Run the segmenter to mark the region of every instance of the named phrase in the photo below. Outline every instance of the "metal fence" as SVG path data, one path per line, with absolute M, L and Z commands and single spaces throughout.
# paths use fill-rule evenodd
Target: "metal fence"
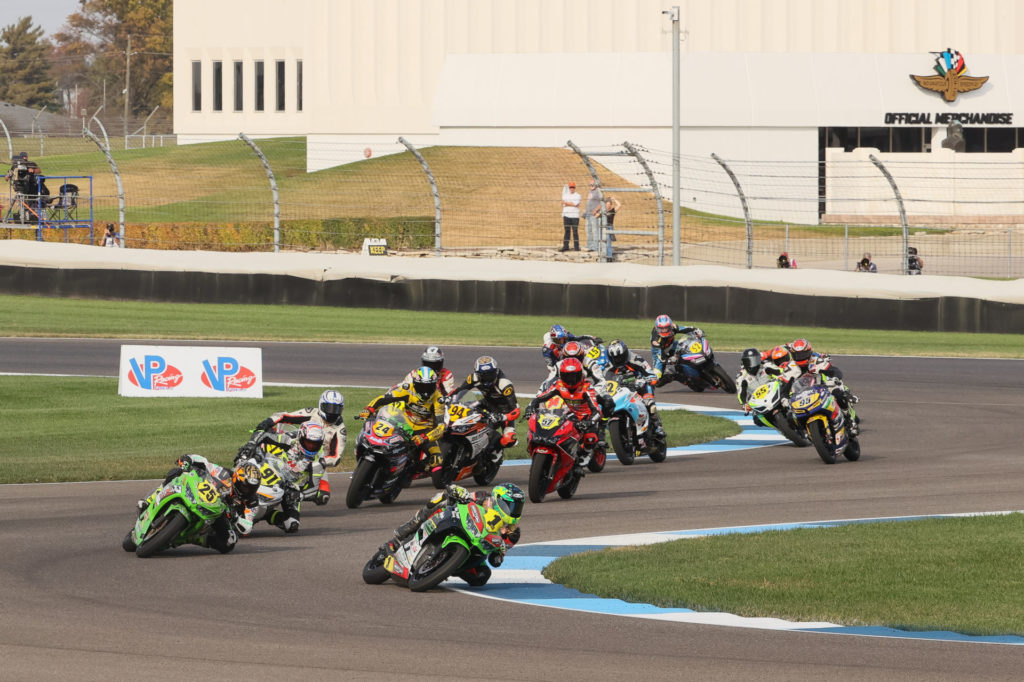
M 164 249 L 353 251 L 361 248 L 364 238 L 385 237 L 393 253 L 671 264 L 671 153 L 630 143 L 594 148 L 568 140 L 564 148 L 480 147 L 420 147 L 404 137 L 387 144 L 342 142 L 313 137 L 238 139 L 198 144 L 177 144 L 174 139 L 110 140 L 100 128 L 81 137 L 46 136 L 43 143 L 16 131 L 4 131 L 11 152 L 27 151 L 47 176 L 93 176 L 92 207 L 96 223 L 115 222 L 127 247 Z M 865 153 L 862 158 L 827 159 L 820 163 L 750 161 L 681 155 L 681 265 L 708 264 L 774 269 L 778 255 L 786 251 L 798 267 L 851 270 L 865 253 L 870 253 L 880 272 L 905 273 L 908 247 L 918 250 L 926 273 L 1006 278 L 1024 277 L 1024 163 L 968 163 L 968 155 L 934 161 L 883 160 Z M 562 253 L 562 190 L 573 181 L 586 209 L 591 179 L 607 203 L 579 226 L 583 251 Z M 42 231 L 42 239 L 91 242 L 91 231 Z M 37 234 L 0 224 L 0 235 L 9 238 L 37 238 Z M 603 209 L 617 204 L 613 226 Z

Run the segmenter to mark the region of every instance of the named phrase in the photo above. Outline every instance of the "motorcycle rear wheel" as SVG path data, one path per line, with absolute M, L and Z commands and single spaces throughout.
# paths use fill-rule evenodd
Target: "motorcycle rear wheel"
M 443 457 L 441 467 L 435 471 L 431 471 L 431 479 L 433 486 L 437 489 L 443 489 L 448 485 L 455 482 L 455 478 L 458 473 L 454 463 L 461 461 L 463 450 L 468 447 L 468 443 L 451 443 Z
M 859 460 L 861 453 L 859 442 L 855 437 L 850 437 L 843 456 L 849 461 L 855 461 Z
M 375 462 L 363 459 L 358 464 L 352 476 L 346 495 L 346 506 L 353 509 L 359 507 L 365 498 L 365 489 L 369 486 L 376 471 L 377 466 Z
M 456 572 L 469 557 L 469 553 L 464 546 L 454 543 L 444 547 L 438 547 L 436 541 L 430 544 L 435 546 L 425 548 L 418 558 L 424 559 L 421 563 L 427 563 L 427 569 L 422 574 L 420 565 L 414 565 L 408 581 L 408 586 L 411 591 L 418 592 L 428 590 L 438 585 Z M 435 549 L 431 554 L 426 553 L 431 549 Z
M 737 388 L 734 380 L 720 365 L 716 363 L 711 370 L 712 377 L 715 381 L 714 382 L 720 389 L 730 394 L 736 394 Z
M 546 495 L 549 482 L 549 471 L 553 464 L 551 456 L 544 454 L 539 454 L 534 456 L 531 463 L 528 487 L 528 494 L 532 503 L 541 503 Z
M 661 463 L 665 461 L 667 457 L 667 443 L 662 439 L 656 439 L 650 447 L 648 454 L 651 461 L 655 463 Z
M 365 583 L 370 584 L 381 584 L 387 581 L 391 574 L 383 565 L 385 557 L 385 552 L 378 550 L 365 565 L 362 572 L 362 576 Z
M 622 423 L 620 419 L 616 419 L 610 422 L 608 431 L 609 439 L 620 462 L 624 465 L 632 465 L 635 460 L 635 453 L 631 436 L 628 429 L 624 431 L 622 427 Z
M 574 471 L 569 474 L 572 478 L 571 482 L 558 488 L 557 491 L 558 495 L 563 499 L 570 499 L 575 493 L 582 478 L 582 476 Z
M 824 428 L 820 421 L 813 421 L 808 430 L 810 439 L 823 462 L 827 464 L 834 464 L 836 460 L 835 453 L 827 443 Z
M 504 460 L 503 451 L 497 461 L 479 461 L 474 469 L 473 476 L 476 483 L 481 486 L 488 486 L 492 484 Z M 483 452 L 480 457 L 487 458 L 494 457 L 491 452 Z
M 186 517 L 176 510 L 172 510 L 154 522 L 154 526 L 157 526 L 157 530 L 147 537 L 135 549 L 136 555 L 141 558 L 150 557 L 167 548 L 173 541 L 188 525 Z

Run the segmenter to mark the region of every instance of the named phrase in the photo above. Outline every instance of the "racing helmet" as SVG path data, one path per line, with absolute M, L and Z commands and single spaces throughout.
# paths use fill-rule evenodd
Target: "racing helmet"
M 673 326 L 674 328 L 673 320 L 666 314 L 662 314 L 657 317 L 655 321 L 655 325 L 658 335 L 663 338 L 668 338 L 674 335 Z
M 755 348 L 749 348 L 744 350 L 741 357 L 741 365 L 749 374 L 756 374 L 760 368 L 762 363 L 762 357 L 760 352 Z
M 770 357 L 773 363 L 780 364 L 788 360 L 790 353 L 786 347 L 781 345 L 774 348 L 770 351 Z
M 344 399 L 341 393 L 332 389 L 323 392 L 319 401 L 319 415 L 323 420 L 325 424 L 337 424 L 341 418 L 344 405 Z
M 491 497 L 493 501 L 493 508 L 498 514 L 504 526 L 510 527 L 518 523 L 523 511 L 525 502 L 525 496 L 522 490 L 516 485 L 512 483 L 504 483 L 494 487 L 491 493 Z
M 498 377 L 498 364 L 494 358 L 490 356 L 481 356 L 474 362 L 474 371 L 481 386 L 486 387 L 490 387 L 494 385 Z
M 247 499 L 251 498 L 259 487 L 261 478 L 259 468 L 251 461 L 242 464 L 235 469 L 232 476 L 233 488 L 237 496 L 243 499 Z
M 582 387 L 584 373 L 584 369 L 581 362 L 575 358 L 568 358 L 561 361 L 558 366 L 558 371 L 559 379 L 566 388 L 574 392 L 578 390 Z
M 549 331 L 549 334 L 552 342 L 560 346 L 565 343 L 568 333 L 564 326 L 557 324 L 553 324 Z
M 582 345 L 577 341 L 570 341 L 565 343 L 562 349 L 562 358 L 574 357 L 582 359 L 585 354 L 585 350 Z
M 422 400 L 427 400 L 437 389 L 437 372 L 433 369 L 427 366 L 423 366 L 412 372 L 412 387 L 415 394 Z
M 629 357 L 630 352 L 627 345 L 622 340 L 616 339 L 608 346 L 607 355 L 610 364 L 615 367 L 621 367 L 626 364 Z
M 422 366 L 428 367 L 432 369 L 436 372 L 440 372 L 443 368 L 444 364 L 444 355 L 440 348 L 435 346 L 431 346 L 426 348 L 421 357 Z
M 307 459 L 314 459 L 323 447 L 324 437 L 324 431 L 321 425 L 311 421 L 307 421 L 301 425 L 298 431 L 298 437 L 297 441 L 303 456 Z
M 795 362 L 801 367 L 806 367 L 811 357 L 813 350 L 810 342 L 802 338 L 800 338 L 793 341 L 790 347 Z

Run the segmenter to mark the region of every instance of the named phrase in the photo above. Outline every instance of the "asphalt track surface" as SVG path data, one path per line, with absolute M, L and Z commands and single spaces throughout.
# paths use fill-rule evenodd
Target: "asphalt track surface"
M 0 561 L 0 679 L 147 679 L 179 677 L 286 679 L 650 679 L 923 680 L 1020 679 L 1024 649 L 1014 646 L 779 632 L 681 624 L 573 612 L 480 599 L 442 589 L 418 595 L 392 584 L 368 587 L 359 576 L 365 560 L 434 490 L 418 481 L 389 508 L 371 501 L 354 511 L 344 508 L 345 476 L 334 474 L 335 497 L 328 506 L 306 508 L 299 534 L 287 536 L 263 523 L 228 556 L 186 546 L 145 561 L 121 550 L 119 542 L 133 521 L 133 502 L 153 488 L 153 481 L 0 486 L 0 544 L 5 550 Z M 644 459 L 629 468 L 612 461 L 603 473 L 586 476 L 575 498 L 528 505 L 523 522 L 523 543 L 596 535 L 844 518 L 1024 509 L 1024 468 L 1020 453 L 1019 399 L 1024 370 L 1022 361 L 835 357 L 861 401 L 863 458 L 826 467 L 811 450 L 787 446 L 676 458 L 658 466 Z M 422 346 L 262 344 L 266 381 L 384 386 L 414 363 Z M 121 341 L 0 339 L 0 371 L 114 375 Z M 537 349 L 496 348 L 492 351 L 521 390 L 531 390 L 542 373 Z M 734 408 L 735 397 L 671 387 L 658 394 L 665 400 Z M 450 347 L 447 364 L 462 373 L 483 349 Z M 526 487 L 527 467 L 509 467 L 502 476 Z M 722 353 L 723 365 L 733 368 L 737 355 Z M 1007 568 L 1018 586 L 1022 565 Z

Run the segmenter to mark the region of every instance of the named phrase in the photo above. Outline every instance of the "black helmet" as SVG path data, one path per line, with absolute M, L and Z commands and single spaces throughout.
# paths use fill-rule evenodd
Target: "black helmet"
M 493 386 L 497 380 L 498 374 L 498 364 L 494 358 L 490 356 L 481 356 L 476 361 L 474 365 L 474 371 L 481 386 L 488 387 Z
M 421 365 L 432 369 L 436 372 L 440 372 L 443 368 L 444 364 L 444 355 L 440 348 L 433 346 L 427 347 L 421 356 Z
M 760 368 L 762 362 L 761 353 L 755 348 L 749 348 L 744 350 L 741 357 L 741 365 L 749 374 L 756 374 Z
M 607 356 L 609 361 L 612 366 L 619 367 L 624 366 L 629 357 L 630 352 L 627 345 L 621 340 L 615 340 L 607 347 Z

